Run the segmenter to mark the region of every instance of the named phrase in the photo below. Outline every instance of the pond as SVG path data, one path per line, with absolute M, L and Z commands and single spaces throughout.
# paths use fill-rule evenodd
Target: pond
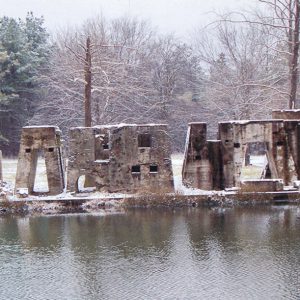
M 259 206 L 254 208 L 208 209 L 201 208 L 168 210 L 141 209 L 131 210 L 119 214 L 103 215 L 74 214 L 67 215 L 19 217 L 0 217 L 0 299 L 300 299 L 300 206 Z

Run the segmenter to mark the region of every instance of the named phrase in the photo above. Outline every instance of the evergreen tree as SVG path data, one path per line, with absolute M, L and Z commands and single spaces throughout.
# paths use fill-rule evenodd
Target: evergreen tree
M 24 22 L 20 19 L 16 20 L 12 18 L 4 17 L 0 18 L 0 147 L 7 153 L 16 153 L 18 149 L 18 143 L 21 129 L 33 115 L 40 91 L 38 84 L 39 74 L 47 59 L 49 47 L 47 43 L 48 35 L 43 25 L 43 18 L 35 18 L 32 13 L 28 13 Z

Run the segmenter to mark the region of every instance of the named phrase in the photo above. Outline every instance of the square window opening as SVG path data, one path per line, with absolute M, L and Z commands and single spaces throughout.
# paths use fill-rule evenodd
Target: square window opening
M 151 135 L 149 134 L 139 134 L 138 137 L 138 147 L 149 147 L 147 148 L 151 147 Z
M 48 148 L 48 152 L 54 152 L 54 148 L 52 147 L 50 148 Z
M 103 150 L 109 150 L 109 145 L 107 144 L 103 144 Z
M 131 172 L 136 174 L 140 173 L 140 165 L 136 165 L 131 167 Z
M 149 170 L 150 168 L 150 173 L 157 173 L 158 171 L 158 166 L 156 165 L 150 165 Z
M 30 153 L 31 151 L 31 149 L 25 149 L 26 154 L 27 153 Z

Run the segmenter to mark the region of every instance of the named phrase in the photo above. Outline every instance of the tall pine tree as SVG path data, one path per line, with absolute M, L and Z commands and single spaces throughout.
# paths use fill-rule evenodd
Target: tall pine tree
M 21 129 L 32 116 L 40 94 L 39 83 L 39 75 L 47 60 L 49 47 L 47 42 L 48 34 L 43 26 L 44 18 L 36 18 L 32 13 L 28 13 L 25 20 L 2 17 L 0 20 L 0 146 L 6 154 L 17 154 L 19 138 Z

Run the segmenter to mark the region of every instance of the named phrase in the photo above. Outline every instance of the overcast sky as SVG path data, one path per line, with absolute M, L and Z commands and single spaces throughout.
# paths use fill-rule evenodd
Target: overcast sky
M 85 19 L 102 14 L 107 17 L 116 17 L 124 15 L 136 16 L 141 18 L 150 20 L 152 24 L 164 33 L 173 32 L 180 36 L 183 36 L 197 26 L 206 24 L 212 19 L 213 15 L 209 13 L 210 11 L 239 10 L 256 1 L 254 0 L 0 0 L 1 14 L 12 17 L 19 17 L 24 18 L 27 11 L 33 11 L 36 16 L 44 16 L 46 25 L 50 31 L 69 25 L 80 25 Z

